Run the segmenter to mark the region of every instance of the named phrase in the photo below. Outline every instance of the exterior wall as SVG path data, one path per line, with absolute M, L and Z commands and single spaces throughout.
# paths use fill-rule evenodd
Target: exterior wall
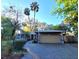
M 58 34 L 40 34 L 39 43 L 61 43 L 62 36 L 61 36 Z

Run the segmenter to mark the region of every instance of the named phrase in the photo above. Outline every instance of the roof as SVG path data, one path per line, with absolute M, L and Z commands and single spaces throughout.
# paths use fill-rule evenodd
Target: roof
M 63 30 L 42 30 L 40 31 L 35 31 L 38 32 L 66 32 Z
M 37 34 L 34 32 L 30 32 L 30 34 Z

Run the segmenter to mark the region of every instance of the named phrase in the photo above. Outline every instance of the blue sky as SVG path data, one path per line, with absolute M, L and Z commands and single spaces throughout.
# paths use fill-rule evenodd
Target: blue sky
M 36 14 L 36 19 L 38 19 L 38 21 L 47 23 L 48 24 L 54 24 L 52 25 L 60 24 L 61 23 L 63 19 L 62 18 L 58 18 L 56 15 L 52 15 L 51 12 L 53 9 L 54 11 L 57 6 L 55 0 L 35 0 L 33 1 L 37 1 L 39 5 L 39 10 Z M 23 13 L 24 8 L 29 7 L 30 9 L 30 4 L 31 4 L 33 0 L 2 0 L 2 8 L 7 8 L 12 5 L 16 7 L 17 9 L 22 10 Z M 30 16 L 33 17 L 33 13 L 32 11 Z

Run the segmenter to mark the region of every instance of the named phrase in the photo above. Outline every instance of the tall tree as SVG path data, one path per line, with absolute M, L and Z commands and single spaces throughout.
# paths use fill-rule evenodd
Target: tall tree
M 30 6 L 32 11 L 34 11 L 34 31 L 35 29 L 35 16 L 37 11 L 38 13 L 39 7 L 39 6 L 37 2 L 32 2 L 31 6 Z
M 64 16 L 64 19 L 65 23 L 70 23 L 70 25 L 73 30 L 74 31 L 78 31 L 78 0 L 56 0 L 56 1 L 58 5 L 58 6 L 54 12 L 52 13 L 59 15 L 60 16 Z
M 8 9 L 3 11 L 6 11 L 5 15 L 2 15 L 11 19 L 9 19 L 9 20 L 11 24 L 12 30 L 11 29 L 12 36 L 11 34 L 11 39 L 13 39 L 13 46 L 14 44 L 15 36 L 16 30 L 20 28 L 20 26 L 18 18 L 19 14 L 18 15 L 18 10 L 17 10 L 12 6 L 8 7 L 10 8 L 6 8 Z M 8 31 L 7 33 L 9 33 Z M 8 15 L 7 16 L 7 14 L 8 14 Z M 7 19 L 6 20 L 7 22 Z M 9 28 L 10 28 L 10 27 L 9 26 Z
M 30 14 L 30 9 L 29 8 L 25 8 L 24 13 L 24 14 L 28 16 L 29 24 L 30 22 L 30 31 L 31 29 L 31 21 L 29 16 Z
M 13 6 L 10 6 L 9 12 L 12 14 L 14 13 L 16 17 L 15 18 L 11 20 L 13 28 L 12 35 L 14 40 L 15 38 L 15 34 L 16 30 L 20 28 L 20 25 L 18 19 L 19 14 L 18 16 L 18 11 L 16 9 L 15 10 Z M 14 16 L 13 15 L 13 17 L 14 17 Z

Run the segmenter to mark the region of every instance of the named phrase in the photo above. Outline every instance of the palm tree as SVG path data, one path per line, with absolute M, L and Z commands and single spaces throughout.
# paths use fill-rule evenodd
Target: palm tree
M 25 8 L 24 13 L 24 14 L 29 16 L 30 15 L 30 11 L 29 8 Z
M 34 11 L 34 31 L 35 29 L 35 19 L 36 11 L 37 13 L 39 9 L 38 5 L 39 6 L 37 2 L 32 2 L 31 6 L 30 6 L 32 11 Z
M 25 8 L 24 13 L 24 14 L 28 16 L 28 19 L 30 23 L 30 30 L 31 28 L 31 21 L 29 16 L 30 14 L 30 9 L 29 8 Z

